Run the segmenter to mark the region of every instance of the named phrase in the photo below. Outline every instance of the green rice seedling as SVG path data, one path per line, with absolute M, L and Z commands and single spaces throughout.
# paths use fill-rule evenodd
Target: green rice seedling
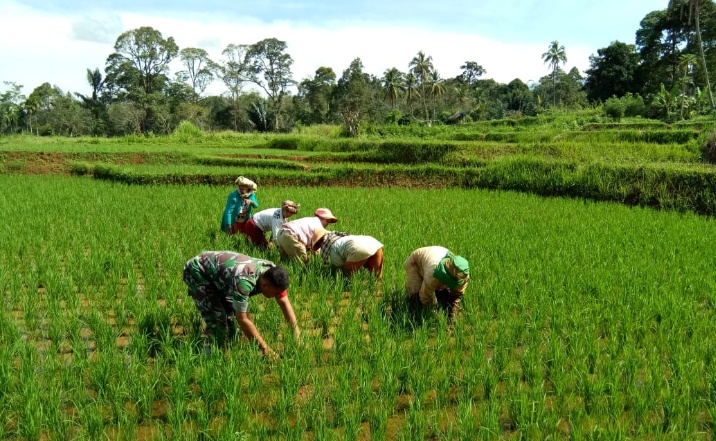
M 155 391 L 159 383 L 158 378 L 154 375 L 155 369 L 148 367 L 134 359 L 131 359 L 126 368 L 127 375 L 132 377 L 133 381 L 127 384 L 127 401 L 136 412 L 137 423 L 145 423 L 151 419 L 152 413 L 152 406 L 154 402 L 155 395 Z
M 418 439 L 422 439 L 426 437 L 428 426 L 428 419 L 424 411 L 420 400 L 416 399 L 408 409 L 405 424 L 399 434 L 398 438 L 407 440 Z
M 215 350 L 209 357 L 204 357 L 197 360 L 198 366 L 196 369 L 196 382 L 201 392 L 201 396 L 207 408 L 212 411 L 216 410 L 224 398 L 226 385 L 232 380 L 231 376 L 222 368 L 224 361 L 222 354 Z
M 78 410 L 82 422 L 81 424 L 81 428 L 90 439 L 98 439 L 102 437 L 105 429 L 104 410 L 102 403 L 96 400 L 90 399 L 82 403 L 75 403 L 75 406 Z
M 367 421 L 369 425 L 371 438 L 377 441 L 381 441 L 387 439 L 388 433 L 388 422 L 389 412 L 388 407 L 380 405 L 380 403 L 376 403 L 367 414 Z
M 480 429 L 479 425 L 479 421 L 476 408 L 473 404 L 472 399 L 458 402 L 455 413 L 455 436 L 461 438 L 473 436 L 478 433 Z
M 22 401 L 58 404 L 47 397 L 29 399 L 38 390 L 21 379 L 40 379 L 53 391 L 58 391 L 69 422 L 60 428 L 78 439 L 91 439 L 79 412 L 93 399 L 103 407 L 102 437 L 116 435 L 118 428 L 169 422 L 163 408 L 175 409 L 169 428 L 155 431 L 155 438 L 171 439 L 178 428 L 196 438 L 209 420 L 207 436 L 230 439 L 238 426 L 249 436 L 297 436 L 297 427 L 308 430 L 306 438 L 343 438 L 362 422 L 380 435 L 384 418 L 386 439 L 411 435 L 404 421 L 417 400 L 427 436 L 494 439 L 502 437 L 596 439 L 663 438 L 689 439 L 710 428 L 703 417 L 714 397 L 709 381 L 713 342 L 709 329 L 715 312 L 707 294 L 712 291 L 714 259 L 708 239 L 715 233 L 713 221 L 691 215 L 626 208 L 610 204 L 471 190 L 370 189 L 370 205 L 363 205 L 365 188 L 314 188 L 261 185 L 261 202 L 270 207 L 298 193 L 306 210 L 328 205 L 341 219 L 339 229 L 373 235 L 385 243 L 386 258 L 381 297 L 372 297 L 370 281 L 359 274 L 351 284 L 316 271 L 288 265 L 292 279 L 291 298 L 304 331 L 301 345 L 294 342 L 273 302 L 253 301 L 252 314 L 265 337 L 284 357 L 269 364 L 242 338 L 205 359 L 181 360 L 199 355 L 191 339 L 198 335 L 200 319 L 179 276 L 186 259 L 204 249 L 241 247 L 241 243 L 212 234 L 228 188 L 201 186 L 130 186 L 62 177 L 0 176 L 0 181 L 14 196 L 12 204 L 0 195 L 0 209 L 11 207 L 24 224 L 12 218 L 0 233 L 0 262 L 19 269 L 4 277 L 5 307 L 0 314 L 1 348 L 0 379 L 8 385 L 0 397 L 9 436 L 18 437 Z M 474 278 L 450 335 L 444 317 L 437 315 L 410 316 L 404 306 L 402 260 L 428 239 L 469 257 Z M 473 423 L 439 423 L 436 419 L 453 407 L 472 405 Z M 40 434 L 60 426 L 58 414 L 46 409 L 35 413 Z M 40 213 L 53 212 L 52 232 L 43 242 L 20 233 L 50 224 Z M 35 338 L 67 339 L 73 352 L 53 346 L 37 354 Z M 450 223 L 423 207 L 436 205 L 452 200 Z M 331 346 L 313 330 L 322 314 Z M 122 351 L 113 339 L 121 331 L 130 344 Z M 275 251 L 250 250 L 258 256 L 279 260 Z M 34 367 L 21 375 L 17 361 L 25 358 Z M 55 195 L 49 207 L 38 203 L 48 191 Z M 31 346 L 36 358 L 19 355 L 24 346 Z M 36 292 L 39 281 L 46 283 L 44 298 Z M 66 210 L 65 206 L 83 206 L 81 212 Z M 107 322 L 110 308 L 118 325 Z M 179 369 L 187 373 L 184 380 L 174 376 Z M 542 398 L 542 411 L 532 405 Z

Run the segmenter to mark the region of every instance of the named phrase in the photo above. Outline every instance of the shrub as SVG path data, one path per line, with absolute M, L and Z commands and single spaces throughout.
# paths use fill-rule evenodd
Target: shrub
M 639 94 L 634 94 L 628 93 L 620 99 L 624 104 L 624 116 L 629 117 L 640 117 L 645 115 L 646 111 L 646 106 L 643 99 Z
M 614 96 L 606 100 L 604 104 L 604 111 L 606 115 L 611 118 L 615 121 L 620 121 L 624 117 L 625 113 L 625 105 L 623 101 L 615 96 Z
M 403 116 L 400 110 L 396 109 L 394 109 L 387 113 L 387 114 L 385 118 L 385 123 L 388 124 L 392 124 L 390 125 L 397 124 L 401 120 Z
M 704 141 L 702 145 L 701 152 L 702 160 L 707 163 L 712 164 L 716 164 L 716 132 L 711 131 L 707 134 Z
M 441 162 L 448 153 L 456 152 L 458 145 L 445 143 L 429 143 L 392 141 L 386 142 L 381 146 L 379 155 L 383 156 L 386 162 L 404 163 L 413 164 L 425 162 Z
M 76 175 L 87 175 L 92 174 L 93 166 L 92 164 L 88 162 L 78 161 L 74 161 L 69 164 L 69 170 L 71 174 Z
M 205 136 L 205 132 L 201 129 L 192 123 L 185 120 L 180 123 L 173 133 L 173 136 L 179 141 L 184 143 L 201 138 Z

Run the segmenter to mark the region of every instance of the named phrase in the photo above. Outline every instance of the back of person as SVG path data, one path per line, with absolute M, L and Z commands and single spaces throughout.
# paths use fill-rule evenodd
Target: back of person
M 269 208 L 258 212 L 253 214 L 253 219 L 257 226 L 264 232 L 273 230 L 274 219 L 283 219 L 280 208 Z
M 283 227 L 291 231 L 298 238 L 300 242 L 307 246 L 309 245 L 315 230 L 323 227 L 320 218 L 314 216 L 297 219 L 289 222 L 284 223 Z

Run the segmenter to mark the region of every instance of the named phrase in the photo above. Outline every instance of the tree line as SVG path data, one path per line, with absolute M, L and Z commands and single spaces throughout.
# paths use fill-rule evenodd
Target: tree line
M 488 72 L 475 60 L 460 65 L 461 73 L 453 78 L 443 78 L 434 66 L 432 55 L 420 51 L 401 68 L 391 66 L 379 77 L 366 73 L 360 58 L 355 58 L 339 77 L 331 67 L 319 67 L 311 77 L 296 81 L 292 72 L 293 61 L 285 42 L 272 37 L 250 44 L 228 44 L 219 60 L 212 60 L 202 48 L 179 48 L 174 39 L 149 26 L 123 32 L 116 40 L 113 53 L 107 57 L 104 69 L 87 69 L 86 77 L 90 93 L 66 92 L 46 82 L 25 96 L 21 84 L 5 81 L 0 98 L 0 134 L 120 136 L 128 134 L 169 134 L 184 120 L 206 130 L 285 132 L 302 125 L 339 124 L 347 136 L 356 136 L 368 124 L 439 124 L 537 114 L 551 108 L 583 108 L 602 104 L 606 113 L 617 119 L 625 115 L 675 121 L 711 111 L 715 107 L 708 73 L 716 70 L 716 6 L 713 0 L 671 0 L 666 9 L 652 11 L 643 18 L 632 45 L 616 40 L 589 57 L 590 68 L 583 74 L 577 69 L 563 70 L 568 60 L 565 47 L 557 41 L 551 42 L 541 57 L 551 72 L 530 85 L 517 78 L 505 85 L 482 77 Z M 227 91 L 221 95 L 206 95 L 210 83 L 219 81 Z M 171 74 L 170 63 L 178 58 L 183 69 Z

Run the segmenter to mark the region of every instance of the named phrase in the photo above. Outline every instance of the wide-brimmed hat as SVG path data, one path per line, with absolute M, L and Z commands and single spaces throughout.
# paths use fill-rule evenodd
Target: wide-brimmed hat
M 318 242 L 322 239 L 323 239 L 326 234 L 326 230 L 324 229 L 316 229 L 313 234 L 311 242 L 311 247 L 313 251 L 316 251 L 318 247 L 317 246 Z
M 283 209 L 287 210 L 293 214 L 294 214 L 298 213 L 300 205 L 300 204 L 297 203 L 290 200 L 284 200 L 282 203 L 282 209 Z
M 251 180 L 242 176 L 239 176 L 235 181 L 235 185 L 238 186 L 245 186 L 249 187 L 252 191 L 256 191 L 257 189 L 257 184 Z
M 338 218 L 336 218 L 328 208 L 318 208 L 315 212 L 315 216 L 316 216 L 322 219 L 329 221 L 329 223 L 334 223 L 338 222 Z

